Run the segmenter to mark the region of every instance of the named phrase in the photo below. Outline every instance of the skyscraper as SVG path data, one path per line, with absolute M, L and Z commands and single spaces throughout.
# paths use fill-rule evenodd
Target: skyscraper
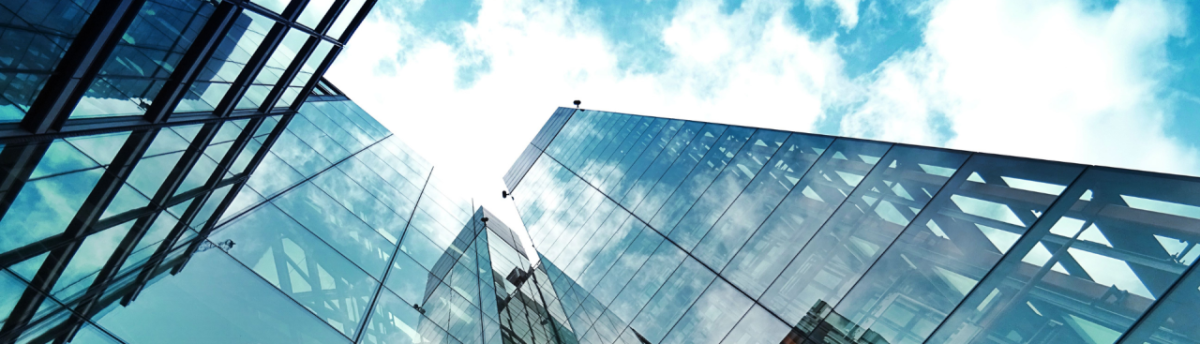
M 431 166 L 321 76 L 374 5 L 375 0 L 215 1 L 183 0 L 0 0 L 0 65 L 0 174 L 0 343 L 500 343 L 501 331 L 495 276 L 511 273 L 515 257 L 490 258 L 520 246 L 506 228 L 501 236 L 484 228 L 503 227 L 499 220 L 483 221 L 487 211 L 448 191 Z M 507 271 L 494 273 L 493 260 Z
M 1200 254 L 1200 178 L 1178 176 L 820 135 L 559 107 L 504 178 L 558 300 L 577 341 L 587 343 L 1200 343 L 1200 325 L 1192 314 L 1200 302 L 1200 274 L 1193 265 Z

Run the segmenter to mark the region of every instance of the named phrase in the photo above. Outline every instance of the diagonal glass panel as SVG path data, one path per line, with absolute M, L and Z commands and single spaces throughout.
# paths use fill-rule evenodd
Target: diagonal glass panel
M 285 293 L 347 336 L 355 335 L 378 283 L 346 258 L 288 217 L 272 204 L 258 208 L 223 227 L 222 231 L 213 234 L 209 240 L 216 242 L 232 241 L 236 245 L 226 250 L 229 254 Z
M 1087 171 L 1025 236 L 1016 242 L 991 274 L 979 284 L 930 339 L 934 342 L 978 342 L 1001 334 L 1025 343 L 1113 343 L 1166 292 L 1195 261 L 1181 250 L 1197 240 L 1197 225 L 1200 221 L 1200 183 L 1190 180 L 1097 168 Z
M 848 174 L 839 174 L 838 178 L 847 181 L 862 179 L 860 184 L 807 243 L 800 252 L 760 299 L 764 305 L 793 324 L 798 323 L 804 312 L 821 302 L 836 304 L 849 290 L 949 179 L 954 172 L 967 158 L 967 154 L 936 149 L 897 146 L 890 150 L 865 178 Z M 858 159 L 868 163 L 875 163 L 874 157 L 854 156 L 847 159 Z
M 792 134 L 779 150 L 741 193 L 694 249 L 691 252 L 700 260 L 720 271 L 737 251 L 780 203 L 833 141 L 829 138 L 798 134 Z
M 837 139 L 820 157 L 807 173 L 795 183 L 790 192 L 749 239 L 722 272 L 732 283 L 751 295 L 760 296 L 817 231 L 858 185 L 890 148 L 890 144 L 844 139 Z

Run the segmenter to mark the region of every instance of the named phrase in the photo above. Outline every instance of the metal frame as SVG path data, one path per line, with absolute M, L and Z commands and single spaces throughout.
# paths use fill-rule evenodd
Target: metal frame
M 39 340 L 69 341 L 97 312 L 118 299 L 127 306 L 151 279 L 165 272 L 178 273 L 205 241 L 223 214 L 261 162 L 332 63 L 346 42 L 376 3 L 369 0 L 360 7 L 342 35 L 338 39 L 324 35 L 346 8 L 348 0 L 335 0 L 314 30 L 295 22 L 309 1 L 295 0 L 279 15 L 246 0 L 225 0 L 218 5 L 143 115 L 70 119 L 70 114 L 94 81 L 147 0 L 100 0 L 20 123 L 0 124 L 0 163 L 7 168 L 0 171 L 0 218 L 7 212 L 54 140 L 68 137 L 133 131 L 63 233 L 0 254 L 0 267 L 6 267 L 43 254 L 49 254 L 0 329 L 0 343 L 16 342 L 28 328 L 49 321 L 63 321 L 39 336 Z M 270 18 L 276 22 L 214 111 L 178 114 L 174 112 L 242 13 L 247 11 Z M 163 127 L 205 124 L 146 206 L 104 219 L 100 218 Z M 88 236 L 130 221 L 135 222 L 81 298 L 69 301 L 61 311 L 73 313 L 64 320 L 36 313 Z M 291 28 L 310 36 L 260 108 L 247 110 L 233 109 Z M 192 202 L 165 240 L 161 242 L 131 283 L 114 288 L 120 270 L 162 211 L 185 202 Z M 249 120 L 202 187 L 175 195 L 223 124 L 239 120 Z M 322 39 L 333 45 L 291 105 L 284 109 L 273 108 Z M 223 178 L 264 122 L 272 115 L 281 118 L 240 175 Z M 184 233 L 209 202 L 220 203 L 185 248 L 177 248 Z M 223 199 L 213 199 L 214 191 L 229 187 Z M 313 100 L 347 99 L 337 90 L 338 96 Z

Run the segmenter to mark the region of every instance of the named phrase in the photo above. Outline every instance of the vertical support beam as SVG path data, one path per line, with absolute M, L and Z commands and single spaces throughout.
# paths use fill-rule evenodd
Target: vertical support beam
M 229 2 L 221 2 L 195 39 L 152 103 L 143 119 L 153 123 L 163 123 L 186 95 L 194 82 L 232 27 L 243 9 Z
M 35 100 L 21 123 L 22 128 L 35 134 L 57 131 L 63 125 L 94 80 L 102 67 L 146 0 L 101 0 L 93 11 L 49 78 L 42 91 Z
M 293 59 L 260 106 L 258 111 L 263 112 L 269 112 L 274 105 L 286 91 L 288 87 L 307 61 L 310 56 L 315 50 L 321 39 L 317 37 L 309 37 Z M 318 76 L 314 73 L 313 77 Z
M 326 57 L 313 73 L 312 77 L 302 89 L 298 98 L 291 104 L 290 109 L 294 111 L 299 111 L 303 104 L 307 99 L 311 95 L 312 91 L 323 78 L 323 75 L 328 69 L 339 54 L 343 47 L 335 45 L 331 47 L 331 49 Z
M 358 10 L 354 17 L 338 40 L 343 43 L 347 43 L 357 29 L 369 14 L 374 5 L 376 4 L 377 0 L 367 0 L 364 4 L 362 8 Z
M 276 23 L 265 36 L 259 47 L 253 54 L 242 71 L 234 81 L 226 95 L 216 107 L 214 114 L 220 117 L 227 117 L 241 100 L 257 76 L 265 66 L 283 40 L 298 16 L 307 4 L 309 0 L 292 0 L 284 10 L 282 16 L 287 23 Z
M 53 141 L 47 140 L 26 144 L 6 145 L 0 153 L 0 166 L 5 167 L 0 169 L 0 205 L 0 219 L 3 218 L 23 188 L 25 184 L 44 156 Z M 0 267 L 8 267 L 1 260 Z
M 0 343 L 10 343 L 16 340 L 24 329 L 33 319 L 46 296 L 52 292 L 54 287 L 85 239 L 86 230 L 99 219 L 120 189 L 125 185 L 125 181 L 156 136 L 158 130 L 141 130 L 132 132 L 117 154 L 112 163 L 105 171 L 77 213 L 60 236 L 73 240 L 69 243 L 51 251 L 10 314 L 0 331 L 5 336 L 0 339 Z

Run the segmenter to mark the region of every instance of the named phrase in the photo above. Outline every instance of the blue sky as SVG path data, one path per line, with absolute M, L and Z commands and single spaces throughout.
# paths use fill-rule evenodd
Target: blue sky
M 804 131 L 1189 175 L 1200 175 L 1200 4 L 1183 1 L 1153 0 L 882 0 L 726 1 L 596 0 L 382 0 L 326 76 L 452 178 L 463 177 L 463 191 L 498 209 L 501 176 L 556 107 L 581 98 L 586 108 Z

